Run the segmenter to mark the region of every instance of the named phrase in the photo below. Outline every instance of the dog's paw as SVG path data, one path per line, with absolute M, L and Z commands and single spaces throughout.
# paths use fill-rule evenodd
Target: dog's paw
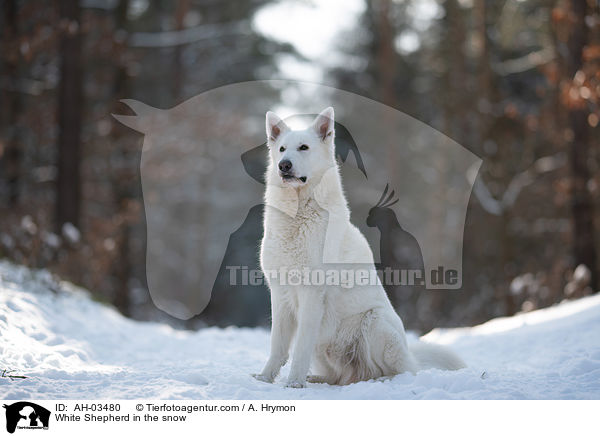
M 260 381 L 268 383 L 273 383 L 273 378 L 271 378 L 262 374 L 251 374 L 254 378 Z
M 293 388 L 305 388 L 306 386 L 306 382 L 304 382 L 296 380 L 288 380 L 287 384 L 286 382 L 286 387 Z

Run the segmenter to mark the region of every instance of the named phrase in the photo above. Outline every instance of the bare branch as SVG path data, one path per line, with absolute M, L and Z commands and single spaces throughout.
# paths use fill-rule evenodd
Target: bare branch
M 221 23 L 207 24 L 180 30 L 161 32 L 135 32 L 130 35 L 128 41 L 128 45 L 132 47 L 152 48 L 153 47 L 171 47 L 198 42 L 204 40 L 217 38 L 229 35 L 244 34 L 250 33 L 250 26 L 248 22 L 244 20 L 225 24 Z
M 484 209 L 488 213 L 499 216 L 503 211 L 501 202 L 495 199 L 492 195 L 483 181 L 479 176 L 475 181 L 473 187 L 473 191 L 480 204 Z
M 511 59 L 498 63 L 493 64 L 492 67 L 499 75 L 506 75 L 524 72 L 552 61 L 557 56 L 552 48 L 545 48 L 535 52 L 533 52 L 519 58 Z
M 554 155 L 545 157 L 538 159 L 526 170 L 516 175 L 510 182 L 506 190 L 502 196 L 501 200 L 495 199 L 492 195 L 482 179 L 479 176 L 475 181 L 473 188 L 474 193 L 479 202 L 486 212 L 498 216 L 514 205 L 520 193 L 523 189 L 537 180 L 537 176 L 541 175 L 559 168 L 565 165 L 567 161 L 565 154 L 561 152 Z
M 4 76 L 0 76 L 0 88 L 12 92 L 16 92 L 36 96 L 41 95 L 46 90 L 53 89 L 56 87 L 54 83 L 26 78 L 21 78 L 17 80 L 11 80 L 11 78 Z

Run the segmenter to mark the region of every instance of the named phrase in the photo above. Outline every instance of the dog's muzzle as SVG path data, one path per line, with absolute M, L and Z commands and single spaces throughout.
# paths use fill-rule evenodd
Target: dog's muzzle
M 285 182 L 300 181 L 301 183 L 305 183 L 307 179 L 305 176 L 300 177 L 296 177 L 292 172 L 287 172 L 279 171 L 279 175 L 282 179 Z

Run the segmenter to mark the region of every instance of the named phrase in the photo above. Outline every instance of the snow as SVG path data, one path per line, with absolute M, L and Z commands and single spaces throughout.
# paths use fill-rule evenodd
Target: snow
M 62 227 L 62 233 L 65 238 L 70 242 L 74 244 L 75 243 L 76 243 L 80 240 L 81 236 L 80 232 L 72 223 L 66 222 Z
M 289 365 L 275 384 L 267 384 L 256 380 L 249 375 L 260 371 L 267 358 L 269 345 L 269 331 L 262 329 L 238 328 L 209 328 L 195 332 L 181 331 L 156 323 L 138 322 L 125 318 L 110 307 L 92 300 L 87 292 L 65 282 L 57 282 L 47 271 L 34 271 L 0 261 L 0 370 L 14 370 L 13 375 L 26 375 L 27 379 L 0 378 L 0 391 L 5 400 L 46 399 L 558 399 L 600 399 L 600 294 L 548 308 L 507 318 L 495 319 L 476 327 L 432 331 L 424 340 L 450 345 L 470 366 L 455 372 L 435 370 L 422 371 L 415 375 L 402 373 L 390 379 L 362 382 L 344 387 L 312 384 L 305 389 L 284 388 L 284 381 Z

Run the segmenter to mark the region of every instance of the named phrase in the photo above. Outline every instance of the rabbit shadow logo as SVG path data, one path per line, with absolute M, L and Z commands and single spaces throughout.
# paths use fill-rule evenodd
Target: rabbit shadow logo
M 22 429 L 48 429 L 51 412 L 45 408 L 34 403 L 24 401 L 2 406 L 6 409 L 6 428 L 9 433 L 14 433 L 17 428 Z
M 263 279 L 255 284 L 250 274 L 260 270 L 259 254 L 263 231 L 264 204 L 260 203 L 250 209 L 242 225 L 231 234 L 216 278 L 213 285 L 210 303 L 198 318 L 212 324 L 223 326 L 235 324 L 245 326 L 268 325 L 270 313 L 269 291 Z M 423 260 L 420 247 L 416 239 L 401 227 L 394 212 L 390 207 L 399 200 L 391 201 L 394 194 L 393 190 L 386 199 L 387 187 L 378 203 L 370 210 L 367 222 L 368 226 L 378 228 L 381 233 L 380 253 L 381 265 L 376 266 L 382 269 L 389 267 L 395 270 L 419 270 L 423 278 Z M 348 130 L 342 124 L 335 122 L 336 139 L 335 144 L 335 153 L 340 164 L 344 164 L 352 152 L 357 167 L 366 178 L 368 178 L 364 163 L 356 143 Z M 268 154 L 266 142 L 242 154 L 241 159 L 246 173 L 256 181 L 264 185 Z M 394 307 L 398 307 L 401 293 L 410 292 L 420 286 L 407 286 L 384 282 L 384 287 Z M 295 115 L 301 121 L 312 121 L 317 114 Z M 237 279 L 232 283 L 233 275 Z

